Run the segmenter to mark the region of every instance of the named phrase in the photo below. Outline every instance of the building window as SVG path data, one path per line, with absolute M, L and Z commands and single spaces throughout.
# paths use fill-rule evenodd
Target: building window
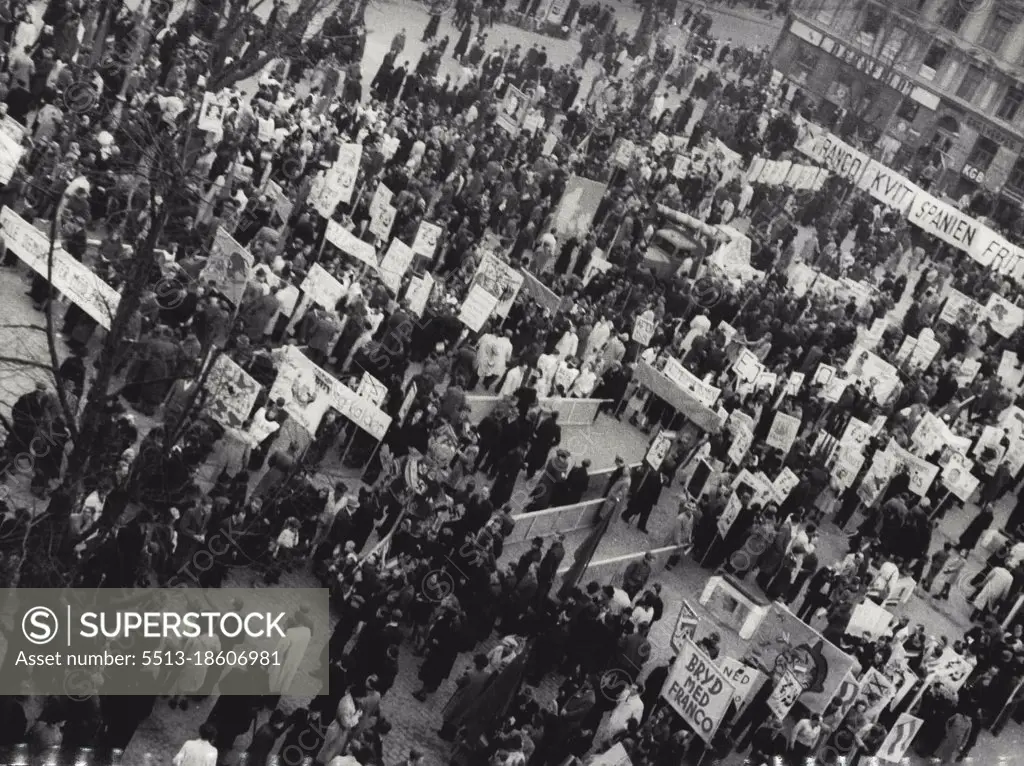
M 903 98 L 897 110 L 896 114 L 899 119 L 909 124 L 913 122 L 918 113 L 920 106 L 917 102 L 910 98 Z
M 1010 171 L 1009 175 L 1006 182 L 1006 186 L 1018 194 L 1024 193 L 1024 156 L 1020 156 L 1017 160 Z
M 987 171 L 994 159 L 999 148 L 997 143 L 987 137 L 981 136 L 975 143 L 966 161 L 967 164 L 982 172 Z
M 1009 32 L 1014 27 L 1014 20 L 1009 15 L 998 13 L 994 18 L 985 32 L 980 42 L 982 46 L 991 51 L 998 53 L 1001 49 L 1004 42 Z
M 890 65 L 895 63 L 897 59 L 904 51 L 908 37 L 907 31 L 901 27 L 897 27 L 890 32 L 886 37 L 879 55 L 880 60 Z
M 801 45 L 798 49 L 795 57 L 793 79 L 800 84 L 806 84 L 808 78 L 817 68 L 819 60 L 819 52 L 805 45 Z
M 947 5 L 942 15 L 941 20 L 942 25 L 947 29 L 955 32 L 958 31 L 970 13 L 972 4 L 971 0 L 951 0 Z
M 924 79 L 930 80 L 934 79 L 938 70 L 944 61 L 948 53 L 948 49 L 943 45 L 939 43 L 933 43 L 927 52 L 923 60 L 918 74 Z
M 1010 87 L 999 106 L 996 112 L 996 117 L 1008 122 L 1013 121 L 1017 115 L 1024 100 L 1024 92 L 1015 87 Z
M 973 102 L 980 95 L 985 77 L 985 70 L 979 66 L 971 65 L 965 74 L 956 92 L 956 96 L 969 102 Z

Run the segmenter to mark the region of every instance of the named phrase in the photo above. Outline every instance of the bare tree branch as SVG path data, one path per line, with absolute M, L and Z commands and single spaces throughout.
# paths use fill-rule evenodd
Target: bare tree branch
M 46 321 L 46 333 L 48 349 L 56 391 L 64 418 L 71 435 L 72 440 L 77 439 L 79 432 L 74 413 L 70 406 L 64 386 L 59 374 L 60 363 L 57 352 L 53 316 L 53 274 L 57 240 L 58 223 L 62 213 L 63 195 L 59 201 L 50 226 L 50 239 L 47 256 L 47 280 L 50 293 L 44 307 L 44 314 Z

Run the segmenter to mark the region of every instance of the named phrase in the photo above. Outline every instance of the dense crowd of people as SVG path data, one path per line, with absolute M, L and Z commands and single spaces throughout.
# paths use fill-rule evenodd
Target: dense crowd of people
M 767 53 L 713 40 L 706 10 L 682 9 L 683 46 L 657 30 L 677 9 L 648 7 L 636 33 L 618 28 L 612 9 L 569 3 L 564 24 L 579 34 L 579 67 L 552 63 L 546 45 L 509 46 L 490 9 L 455 4 L 456 39 L 437 38 L 443 7 L 432 5 L 420 60 L 411 65 L 402 28 L 365 91 L 359 68 L 366 39 L 359 4 L 341 3 L 313 39 L 317 55 L 268 64 L 253 87 L 225 91 L 216 127 L 198 131 L 207 84 L 231 68 L 217 44 L 217 3 L 168 21 L 166 6 L 104 19 L 109 40 L 93 40 L 99 9 L 50 0 L 39 39 L 19 48 L 27 12 L 13 3 L 3 23 L 6 121 L 24 147 L 2 202 L 29 222 L 52 222 L 63 249 L 138 304 L 117 326 L 117 354 L 97 354 L 107 331 L 81 304 L 62 305 L 45 274 L 35 274 L 28 294 L 63 338 L 56 387 L 43 382 L 14 401 L 5 424 L 4 584 L 34 583 L 46 574 L 43 557 L 27 556 L 33 494 L 61 519 L 59 555 L 81 586 L 225 585 L 242 569 L 273 585 L 311 576 L 330 589 L 338 619 L 322 653 L 330 684 L 315 700 L 287 709 L 267 695 L 218 695 L 200 732 L 175 758 L 176 766 L 222 763 L 243 746 L 249 763 L 381 764 L 392 725 L 380 705 L 397 681 L 404 647 L 420 658 L 413 705 L 456 682 L 437 731 L 459 761 L 507 766 L 572 763 L 621 743 L 636 766 L 718 758 L 749 747 L 752 764 L 872 757 L 901 711 L 923 719 L 913 747 L 946 763 L 968 756 L 985 728 L 997 735 L 1016 712 L 1024 655 L 1015 602 L 1024 590 L 1023 501 L 980 571 L 965 572 L 971 554 L 996 531 L 995 504 L 1017 488 L 1015 389 L 1003 355 L 1020 351 L 1021 329 L 944 307 L 951 288 L 982 307 L 993 293 L 1013 300 L 1018 289 L 832 178 L 814 192 L 749 182 L 744 171 L 756 156 L 791 159 L 807 127 L 804 93 L 774 80 Z M 871 711 L 861 698 L 781 720 L 768 709 L 774 676 L 705 743 L 659 696 L 672 665 L 655 660 L 649 631 L 664 618 L 666 570 L 701 565 L 785 605 L 855 659 L 860 672 L 919 678 L 898 704 Z M 141 695 L 87 700 L 3 698 L 0 746 L 124 749 L 161 701 Z M 569 451 L 552 397 L 598 401 L 598 411 L 648 429 L 681 432 L 664 459 L 596 474 L 587 455 Z M 380 406 L 392 423 L 380 442 L 336 410 L 307 430 L 288 399 L 270 395 L 292 349 L 355 391 L 362 373 L 384 384 Z M 939 601 L 964 593 L 974 626 L 955 641 L 901 618 L 872 635 L 851 634 L 850 619 L 865 599 L 891 605 L 907 577 Z M 699 465 L 717 466 L 716 478 L 672 501 L 666 558 L 642 553 L 610 584 L 586 573 L 598 541 L 610 524 L 635 524 L 647 535 L 669 486 L 689 486 Z M 996 435 L 975 453 L 978 489 L 961 497 L 936 478 L 924 489 L 906 459 L 872 492 L 875 458 L 898 448 L 921 459 L 950 457 L 919 432 L 936 419 L 953 443 Z M 522 515 L 600 498 L 597 526 L 574 551 L 563 535 L 506 543 Z M 392 238 L 412 244 L 424 222 L 441 229 L 432 255 L 419 251 L 396 285 L 328 231 L 328 221 L 372 249 Z M 706 267 L 719 242 L 708 227 L 745 220 L 758 279 L 732 280 Z M 676 363 L 716 391 L 715 424 L 688 425 L 694 409 L 650 382 Z M 651 269 L 650 246 L 666 222 L 664 207 L 693 217 L 692 248 L 669 275 Z M 254 380 L 260 392 L 243 416 L 224 411 L 205 383 L 221 355 Z M 566 232 L 558 206 L 575 175 L 608 185 L 589 225 Z M 65 481 L 82 411 L 103 406 L 93 470 L 80 488 Z M 350 195 L 325 209 L 313 182 L 352 143 L 362 148 Z M 884 324 L 870 348 L 900 373 L 883 395 L 852 357 L 877 319 Z M 248 17 L 230 59 L 290 28 L 282 7 L 264 21 Z M 220 229 L 253 257 L 239 275 L 208 270 Z M 168 707 L 184 709 L 232 681 L 186 677 Z M 480 285 L 507 307 L 470 327 L 460 308 Z M 938 349 L 929 359 L 899 359 L 904 342 L 930 330 Z M 153 146 L 180 151 L 185 170 L 168 185 Z M 796 481 L 784 494 L 745 482 L 741 471 L 773 478 L 788 471 Z M 852 428 L 862 460 L 846 479 L 835 468 Z M 979 510 L 954 544 L 940 533 L 976 497 Z M 828 562 L 823 539 L 857 519 L 846 550 Z M 800 421 L 793 442 L 780 449 L 772 433 L 779 412 Z M 973 669 L 953 681 L 932 671 L 953 652 Z M 120 385 L 98 404 L 89 395 L 106 364 Z M 725 651 L 718 633 L 702 630 L 698 647 L 714 661 Z M 389 191 L 394 223 L 381 234 L 378 191 Z M 822 366 L 843 370 L 841 392 L 816 374 Z M 529 102 L 510 128 L 506 106 L 519 93 Z M 493 394 L 491 410 L 475 414 L 467 395 Z M 412 300 L 413 287 L 429 275 L 434 285 L 426 301 Z M 3 264 L 16 267 L 23 243 L 11 237 Z M 865 297 L 832 289 L 845 279 L 868 287 Z M 539 286 L 517 289 L 511 276 L 523 269 Z M 305 282 L 324 273 L 333 298 Z M 795 266 L 821 274 L 800 288 Z M 635 332 L 638 317 L 654 329 L 649 338 Z M 363 479 L 336 479 L 339 464 Z M 541 687 L 559 678 L 554 699 Z M 425 762 L 417 748 L 402 763 Z

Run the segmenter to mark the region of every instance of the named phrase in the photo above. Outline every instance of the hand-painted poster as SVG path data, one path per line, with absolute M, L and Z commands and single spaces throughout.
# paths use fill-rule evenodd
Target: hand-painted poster
M 607 189 L 608 184 L 573 175 L 568 179 L 562 196 L 555 213 L 554 226 L 558 235 L 567 239 L 576 238 L 582 239 L 590 230 L 601 201 Z
M 1024 324 L 1024 309 L 1008 301 L 1001 296 L 993 293 L 985 307 L 983 318 L 989 322 L 996 333 L 1004 338 L 1010 338 L 1018 328 Z
M 339 147 L 338 158 L 328 170 L 319 174 L 314 180 L 308 199 L 309 203 L 325 218 L 331 218 L 338 203 L 350 203 L 358 174 L 363 146 L 355 143 L 346 143 Z
M 492 253 L 484 253 L 470 286 L 479 286 L 497 298 L 498 302 L 494 310 L 496 316 L 507 317 L 508 313 L 524 283 L 525 278 L 521 272 L 500 259 Z
M 293 346 L 285 346 L 281 351 L 282 357 L 278 364 L 278 373 L 269 395 L 270 400 L 284 399 L 284 410 L 310 433 L 314 435 L 323 417 L 331 406 L 333 389 L 338 382 L 331 375 L 324 371 Z
M 205 283 L 213 283 L 222 295 L 237 306 L 243 298 L 254 260 L 252 254 L 238 243 L 227 231 L 220 226 L 216 232 L 209 255 L 200 274 L 200 280 Z
M 779 681 L 787 672 L 792 672 L 802 688 L 798 701 L 812 712 L 821 713 L 838 690 L 848 671 L 857 665 L 854 659 L 826 640 L 816 631 L 779 604 L 774 602 L 753 638 L 743 660 Z
M 301 285 L 301 289 L 310 300 L 322 307 L 334 311 L 339 301 L 346 295 L 347 288 L 319 264 L 315 263 L 310 268 L 308 273 Z
M 226 427 L 240 427 L 248 418 L 255 404 L 261 389 L 260 384 L 231 359 L 226 355 L 222 354 L 215 359 L 205 380 L 204 389 L 207 395 L 204 408 L 207 414 Z
M 381 279 L 385 285 L 395 294 L 399 293 L 403 276 L 410 266 L 415 256 L 411 248 L 403 242 L 396 238 L 391 241 L 389 248 L 383 257 L 378 267 Z
M 416 254 L 429 258 L 433 258 L 443 230 L 438 225 L 423 221 L 419 226 L 412 247 L 412 251 Z

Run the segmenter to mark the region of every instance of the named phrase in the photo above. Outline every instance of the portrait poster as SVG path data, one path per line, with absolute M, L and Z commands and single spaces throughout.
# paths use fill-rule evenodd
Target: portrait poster
M 244 295 L 254 261 L 252 254 L 238 243 L 223 227 L 218 227 L 209 255 L 199 276 L 201 282 L 212 283 L 221 294 L 235 306 L 239 305 Z
M 775 416 L 766 440 L 767 445 L 786 453 L 791 449 L 801 426 L 801 419 L 779 412 Z
M 590 232 L 594 218 L 607 189 L 608 184 L 573 175 L 568 178 L 563 194 L 555 211 L 554 224 L 556 234 L 565 239 L 582 239 Z
M 498 110 L 496 120 L 497 124 L 513 135 L 519 132 L 528 112 L 530 104 L 528 96 L 521 90 L 515 86 L 509 85 L 506 89 L 504 98 Z
M 424 221 L 420 223 L 412 246 L 412 250 L 415 254 L 423 256 L 431 259 L 435 256 L 438 243 L 441 237 L 442 231 L 441 227 L 435 224 Z

